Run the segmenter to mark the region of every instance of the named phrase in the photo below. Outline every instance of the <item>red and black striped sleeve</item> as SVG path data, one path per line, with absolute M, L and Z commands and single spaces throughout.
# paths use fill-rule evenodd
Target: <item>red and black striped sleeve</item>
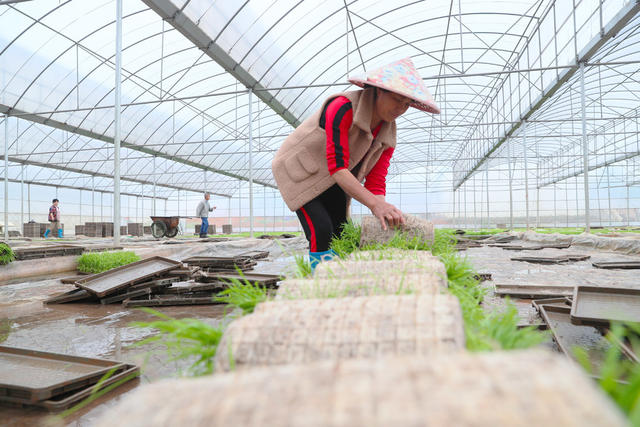
M 384 150 L 380 158 L 366 177 L 365 186 L 373 195 L 386 195 L 386 178 L 391 158 L 395 149 L 391 147 Z
M 324 128 L 327 134 L 326 153 L 329 172 L 332 175 L 336 172 L 343 169 L 348 169 L 349 163 L 349 154 L 348 133 L 353 121 L 353 112 L 352 105 L 348 98 L 341 96 L 329 102 L 326 106 L 322 113 L 320 121 L 320 126 Z

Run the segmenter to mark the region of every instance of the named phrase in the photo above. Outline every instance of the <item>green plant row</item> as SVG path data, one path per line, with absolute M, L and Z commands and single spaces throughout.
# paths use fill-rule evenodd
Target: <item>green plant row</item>
M 470 262 L 455 250 L 456 238 L 452 230 L 436 228 L 433 242 L 425 242 L 416 237 L 410 239 L 398 232 L 388 243 L 369 245 L 363 248 L 357 248 L 360 237 L 360 227 L 350 222 L 345 226 L 340 238 L 332 240 L 332 248 L 343 258 L 350 253 L 359 250 L 366 250 L 392 248 L 431 251 L 433 255 L 438 256 L 445 266 L 449 285 L 449 291 L 460 300 L 465 328 L 467 348 L 472 351 L 481 351 L 501 349 L 520 349 L 537 345 L 546 339 L 546 335 L 532 328 L 518 328 L 517 310 L 513 304 L 507 303 L 506 309 L 498 313 L 487 313 L 481 305 L 486 292 L 475 278 L 476 274 Z
M 15 254 L 11 247 L 5 243 L 0 243 L 0 265 L 4 265 L 8 264 L 14 260 L 15 260 Z
M 585 228 L 581 227 L 562 227 L 558 228 L 552 227 L 550 228 L 532 228 L 529 230 L 541 234 L 555 234 L 553 233 L 568 235 L 576 235 L 584 233 Z M 484 235 L 491 235 L 503 233 L 509 231 L 509 229 L 499 228 L 494 228 L 486 229 L 477 229 L 465 230 L 465 236 Z M 591 229 L 589 233 L 593 234 L 627 233 L 640 233 L 640 230 L 628 228 L 601 228 L 596 229 Z M 510 231 L 521 232 L 527 231 L 526 228 L 515 228 Z M 447 231 L 452 229 L 441 229 Z
M 82 254 L 78 259 L 77 266 L 78 271 L 85 273 L 94 274 L 103 272 L 117 267 L 141 260 L 140 257 L 131 251 L 117 251 L 115 252 L 99 252 Z

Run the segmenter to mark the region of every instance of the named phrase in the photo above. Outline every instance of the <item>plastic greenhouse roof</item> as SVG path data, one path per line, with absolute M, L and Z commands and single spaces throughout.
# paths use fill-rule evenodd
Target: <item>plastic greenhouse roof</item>
M 284 138 L 331 94 L 354 88 L 345 83 L 347 76 L 410 55 L 441 108 L 442 115 L 431 115 L 412 109 L 398 120 L 398 146 L 390 172 L 392 177 L 410 171 L 419 171 L 412 179 L 447 183 L 448 188 L 462 184 L 487 161 L 491 168 L 513 158 L 523 161 L 523 119 L 527 120 L 528 160 L 543 170 L 538 177 L 548 183 L 564 176 L 568 167 L 577 168 L 581 161 L 580 61 L 584 61 L 588 130 L 593 136 L 590 168 L 613 161 L 598 151 L 626 153 L 637 138 L 637 129 L 609 131 L 617 121 L 638 116 L 639 6 L 636 1 L 602 0 L 555 1 L 551 0 L 496 1 L 296 1 L 130 0 L 123 2 L 122 150 L 121 177 L 134 193 L 155 182 L 160 188 L 199 191 L 209 182 L 214 182 L 217 194 L 232 195 L 237 189 L 237 179 L 248 179 L 249 86 L 253 88 L 252 121 L 254 182 L 274 187 L 270 161 Z M 113 172 L 115 25 L 115 2 L 39 0 L 0 4 L 0 112 L 9 114 L 9 158 L 14 172 L 26 163 L 43 182 L 63 180 L 69 185 L 89 188 L 92 174 L 107 189 Z

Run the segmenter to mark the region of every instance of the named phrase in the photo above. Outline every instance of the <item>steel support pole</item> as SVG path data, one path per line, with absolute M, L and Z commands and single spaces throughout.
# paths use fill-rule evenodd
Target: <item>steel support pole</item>
M 585 204 L 585 232 L 590 234 L 589 193 L 588 159 L 588 143 L 586 125 L 585 87 L 584 82 L 584 62 L 580 62 L 581 100 L 582 129 L 583 151 L 583 164 L 584 182 Z
M 454 229 L 456 226 L 455 209 L 456 197 L 456 193 L 455 189 L 453 189 L 452 200 L 452 224 Z
M 467 207 L 467 187 L 465 184 L 464 193 L 463 191 L 464 210 L 464 228 L 467 228 L 468 226 Z
M 627 227 L 630 227 L 630 218 L 629 199 L 629 185 L 627 185 L 626 188 L 626 201 L 627 223 Z
M 489 175 L 488 158 L 485 164 L 485 173 L 486 195 L 486 200 L 487 222 L 487 228 L 490 228 L 490 211 L 489 190 Z
M 609 213 L 608 217 L 609 221 L 609 225 L 610 227 L 613 225 L 612 222 L 611 199 L 611 195 L 610 188 L 611 188 L 610 183 L 610 177 L 609 168 L 610 167 L 606 166 L 607 179 L 607 183 L 608 203 L 608 207 Z
M 79 224 L 83 223 L 82 222 L 82 189 L 80 189 L 79 192 Z
M 248 111 L 248 116 L 249 124 L 248 122 L 249 162 L 249 197 L 250 231 L 250 237 L 253 238 L 254 236 L 254 221 L 253 198 L 253 152 L 252 119 L 252 98 L 253 92 L 252 88 L 249 88 L 248 95 L 249 108 Z
M 31 190 L 31 185 L 29 182 L 27 185 L 27 212 L 29 222 L 31 219 L 31 196 L 30 198 L 31 193 L 30 188 Z
M 553 183 L 554 206 L 554 228 L 557 228 L 557 194 L 556 196 L 557 190 L 557 185 Z
M 425 170 L 425 219 L 428 220 L 428 170 Z
M 4 132 L 4 231 L 4 240 L 8 242 L 9 235 L 8 230 L 8 212 L 9 208 L 8 189 L 8 140 L 9 136 L 8 127 L 8 122 L 9 116 L 5 114 L 4 122 L 5 120 L 4 127 L 5 131 Z
M 474 221 L 474 229 L 477 229 L 477 212 L 476 205 L 476 186 L 475 188 L 476 177 L 473 177 L 473 183 L 472 187 L 473 193 L 473 197 Z
M 24 221 L 24 172 L 25 164 L 21 165 L 21 212 L 20 223 L 20 227 L 22 230 L 23 235 L 24 233 L 23 227 Z
M 120 162 L 121 126 L 121 83 L 122 37 L 122 0 L 116 0 L 116 36 L 115 69 L 115 111 L 114 134 L 114 192 L 113 196 L 114 226 L 114 233 L 113 240 L 114 246 L 120 244 L 120 225 L 121 219 L 120 214 Z
M 95 189 L 94 176 L 91 177 L 92 193 L 92 222 L 95 222 Z
M 526 230 L 529 230 L 530 226 L 529 205 L 529 197 L 528 174 L 528 158 L 527 149 L 526 126 L 527 122 L 523 119 L 523 126 L 522 124 L 523 132 L 523 149 L 525 172 L 525 194 L 526 216 Z
M 509 209 L 510 225 L 510 229 L 513 229 L 513 194 L 512 185 L 511 156 L 511 152 L 510 145 L 507 141 L 508 170 L 508 174 L 509 196 Z
M 153 181 L 152 202 L 152 213 L 154 216 L 157 215 L 157 211 L 156 206 L 157 203 L 156 198 L 156 181 L 157 177 L 156 170 L 156 156 L 154 156 L 152 160 L 153 164 Z M 178 207 L 178 216 L 179 214 L 179 205 Z

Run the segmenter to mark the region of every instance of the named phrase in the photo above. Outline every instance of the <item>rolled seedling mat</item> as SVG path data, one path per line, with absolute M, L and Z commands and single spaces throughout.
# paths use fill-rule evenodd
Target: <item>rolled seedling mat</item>
M 616 407 L 578 367 L 558 354 L 540 350 L 516 350 L 507 352 L 438 354 L 431 357 L 394 357 L 371 360 L 344 360 L 258 368 L 189 379 L 166 380 L 143 386 L 126 396 L 95 423 L 95 427 L 112 427 L 115 419 L 121 427 L 150 425 L 159 426 L 287 426 L 326 427 L 366 426 L 370 427 L 463 426 L 485 427 L 504 426 L 551 426 L 610 427 L 627 426 L 628 422 Z
M 432 243 L 434 239 L 434 228 L 433 223 L 409 214 L 404 214 L 405 225 L 395 228 L 387 226 L 387 231 L 383 229 L 378 218 L 371 216 L 366 216 L 362 219 L 361 226 L 361 232 L 360 247 L 373 244 L 383 244 L 388 242 L 398 233 L 402 233 L 406 238 L 411 239 L 416 238 L 422 242 Z
M 364 278 L 355 278 L 351 277 L 332 279 L 289 279 L 280 283 L 275 300 L 338 298 L 350 296 L 365 296 L 380 295 L 433 294 L 442 292 L 446 287 L 446 281 L 440 278 L 434 279 L 432 274 L 425 275 L 409 273 L 370 275 Z
M 398 275 L 417 274 L 425 276 L 425 280 L 442 281 L 444 287 L 447 282 L 447 275 L 445 266 L 438 258 L 432 257 L 432 258 L 416 261 L 411 259 L 368 261 L 335 260 L 327 262 L 322 262 L 318 264 L 313 275 L 314 279 L 323 279 L 370 278 L 382 275 Z
M 407 250 L 395 248 L 386 248 L 388 249 L 383 249 L 359 251 L 351 252 L 346 258 L 346 260 L 357 261 L 373 261 L 396 260 L 409 260 L 420 261 L 438 259 L 429 251 L 411 250 Z
M 221 340 L 215 360 L 215 366 L 218 371 L 227 371 L 233 364 L 237 368 L 351 358 L 374 358 L 390 355 L 429 355 L 441 352 L 463 351 L 465 344 L 462 316 L 458 299 L 449 294 L 428 295 L 381 296 L 276 301 L 259 304 L 253 313 L 231 322 Z

